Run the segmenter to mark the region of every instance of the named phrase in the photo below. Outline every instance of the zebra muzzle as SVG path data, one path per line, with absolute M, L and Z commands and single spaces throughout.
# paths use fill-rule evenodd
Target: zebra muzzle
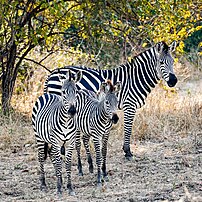
M 68 113 L 70 116 L 74 116 L 76 114 L 76 110 L 75 106 L 71 105 L 68 111 Z
M 170 73 L 169 76 L 169 81 L 168 79 L 167 83 L 169 87 L 174 87 L 175 86 L 177 82 L 177 78 L 174 74 Z
M 119 118 L 117 114 L 113 114 L 112 119 L 111 119 L 113 124 L 116 124 L 118 122 Z

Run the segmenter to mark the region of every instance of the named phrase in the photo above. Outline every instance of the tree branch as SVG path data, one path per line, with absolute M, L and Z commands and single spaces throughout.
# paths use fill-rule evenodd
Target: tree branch
M 39 62 L 36 61 L 32 59 L 28 58 L 23 57 L 25 58 L 22 59 L 29 61 L 30 61 L 42 67 L 47 71 L 51 73 L 51 70 L 50 70 L 45 66 L 41 64 L 41 61 L 45 60 L 44 59 Z M 20 58 L 18 55 L 17 58 Z M 46 56 L 46 58 L 47 58 L 47 57 Z
M 53 51 L 51 52 L 44 57 L 44 58 L 39 61 L 40 64 L 47 58 L 55 52 Z M 48 69 L 47 71 L 49 71 Z

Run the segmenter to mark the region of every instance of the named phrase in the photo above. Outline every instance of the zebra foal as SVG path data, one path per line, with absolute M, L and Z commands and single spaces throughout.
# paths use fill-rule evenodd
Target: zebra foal
M 79 175 L 83 175 L 81 160 L 80 155 L 80 149 L 81 145 L 80 140 L 80 132 L 84 133 L 83 134 L 83 141 L 86 152 L 89 165 L 89 171 L 93 173 L 93 165 L 91 156 L 89 148 L 89 138 L 92 137 L 94 144 L 96 154 L 97 174 L 97 182 L 99 187 L 101 184 L 101 163 L 102 165 L 102 171 L 105 178 L 107 177 L 106 164 L 107 148 L 107 144 L 109 133 L 113 123 L 116 124 L 119 119 L 116 112 L 118 108 L 118 99 L 116 95 L 121 89 L 121 83 L 118 82 L 114 87 L 109 80 L 107 83 L 102 83 L 101 86 L 99 95 L 97 99 L 91 95 L 87 95 L 86 93 L 81 90 L 78 94 L 77 106 L 78 106 L 77 116 L 77 120 L 78 128 L 76 138 L 76 147 L 78 158 L 78 165 Z
M 72 151 L 75 147 L 76 124 L 75 119 L 76 107 L 75 109 L 76 102 L 77 88 L 75 83 L 80 81 L 82 75 L 79 70 L 74 80 L 72 77 L 71 71 L 69 70 L 66 75 L 65 79 L 59 75 L 59 82 L 61 82 L 61 96 L 53 94 L 46 93 L 39 97 L 36 102 L 33 108 L 32 117 L 32 123 L 35 134 L 38 151 L 38 158 L 40 165 L 40 174 L 41 190 L 46 190 L 45 176 L 44 167 L 44 163 L 47 156 L 48 144 L 52 145 L 49 154 L 50 152 L 50 157 L 55 168 L 57 179 L 57 193 L 60 194 L 62 193 L 62 173 L 61 150 L 61 145 L 64 145 L 65 142 L 67 146 L 65 153 L 66 163 L 65 162 L 68 181 L 67 184 L 67 189 L 69 190 L 69 194 L 74 194 L 71 182 L 71 161 Z
M 68 66 L 60 69 L 57 69 L 50 74 L 45 83 L 45 89 L 52 93 L 56 94 L 60 94 L 61 85 L 58 81 L 57 75 L 59 70 L 62 74 L 66 74 L 66 71 L 71 70 L 75 73 L 80 70 L 83 72 L 83 76 L 80 82 L 77 84 L 79 88 L 91 90 L 97 92 L 101 83 L 109 79 L 114 83 L 120 81 L 122 85 L 121 91 L 118 96 L 118 108 L 124 110 L 124 138 L 123 149 L 125 153 L 125 157 L 129 160 L 132 160 L 133 155 L 130 149 L 130 139 L 132 131 L 132 127 L 135 114 L 137 109 L 142 107 L 145 103 L 146 98 L 151 91 L 156 85 L 161 78 L 166 81 L 169 87 L 175 86 L 177 82 L 177 79 L 174 73 L 173 68 L 174 60 L 171 54 L 175 49 L 178 44 L 174 41 L 169 47 L 165 42 L 161 42 L 157 43 L 153 46 L 134 57 L 131 61 L 112 69 L 101 70 L 88 68 L 84 67 Z

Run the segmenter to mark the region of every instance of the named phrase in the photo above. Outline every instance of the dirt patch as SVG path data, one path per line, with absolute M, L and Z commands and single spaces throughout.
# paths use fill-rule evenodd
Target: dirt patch
M 113 130 L 109 140 L 109 152 L 107 165 L 109 174 L 109 182 L 105 182 L 102 188 L 96 188 L 96 172 L 89 174 L 87 162 L 83 152 L 83 162 L 84 176 L 79 178 L 78 174 L 75 153 L 74 154 L 72 170 L 72 180 L 75 188 L 76 196 L 72 197 L 68 196 L 64 183 L 63 197 L 59 198 L 56 195 L 56 179 L 53 167 L 48 159 L 46 166 L 48 192 L 44 193 L 39 190 L 38 169 L 38 164 L 36 156 L 37 152 L 34 144 L 24 145 L 20 150 L 5 151 L 1 151 L 0 174 L 0 201 L 97 201 L 154 201 L 174 201 L 178 200 L 185 201 L 200 201 L 202 194 L 202 134 L 190 134 L 182 137 L 170 136 L 161 141 L 153 141 L 149 139 L 131 146 L 134 154 L 134 158 L 132 162 L 125 160 L 121 149 L 122 145 L 122 136 L 117 134 L 118 128 Z M 63 176 L 65 179 L 65 169 Z

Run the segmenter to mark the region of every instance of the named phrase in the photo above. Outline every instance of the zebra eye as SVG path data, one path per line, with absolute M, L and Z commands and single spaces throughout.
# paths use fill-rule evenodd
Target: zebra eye
M 66 92 L 66 90 L 62 89 L 62 94 L 65 94 Z
M 107 106 L 109 103 L 109 101 L 107 99 L 106 102 Z
M 161 60 L 160 59 L 160 64 L 163 65 L 165 63 Z

